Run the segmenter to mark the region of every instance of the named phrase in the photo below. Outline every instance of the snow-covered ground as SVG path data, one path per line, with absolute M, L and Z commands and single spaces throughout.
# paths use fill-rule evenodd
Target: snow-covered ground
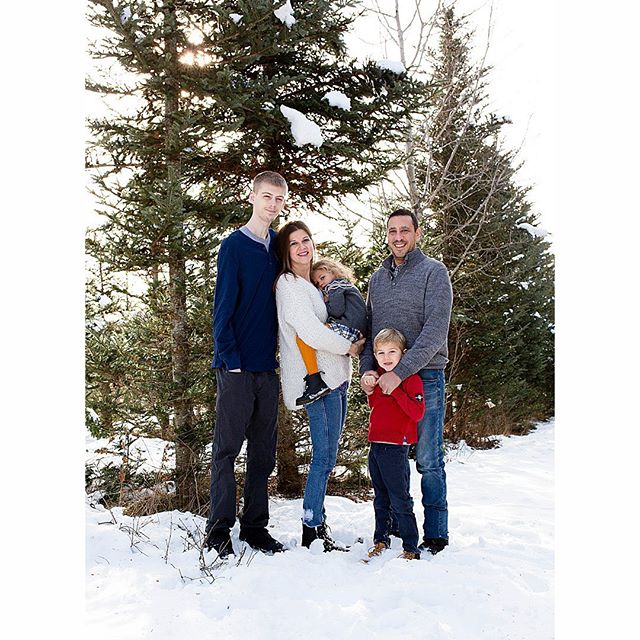
M 131 438 L 129 446 L 125 448 L 125 442 L 106 438 L 96 439 L 87 431 L 85 437 L 85 464 L 95 469 L 99 469 L 111 464 L 118 466 L 122 464 L 122 451 L 127 451 L 130 466 L 135 469 L 137 473 L 166 471 L 175 468 L 175 448 L 173 443 L 157 438 L 149 438 L 143 437 Z
M 362 535 L 365 544 L 356 544 L 351 553 L 321 553 L 299 547 L 301 500 L 272 500 L 270 525 L 273 535 L 293 548 L 287 552 L 270 557 L 245 551 L 242 555 L 235 528 L 232 535 L 237 554 L 235 562 L 220 567 L 205 555 L 209 568 L 201 572 L 199 544 L 205 519 L 176 511 L 139 518 L 124 517 L 120 508 L 109 511 L 86 500 L 86 637 L 120 640 L 148 638 L 167 639 L 205 637 L 270 639 L 372 639 L 548 640 L 553 637 L 554 599 L 554 424 L 551 420 L 524 437 L 502 438 L 500 448 L 484 451 L 458 449 L 447 463 L 450 518 L 450 546 L 436 557 L 425 554 L 419 562 L 399 560 L 400 540 L 394 538 L 392 549 L 368 564 L 360 562 L 371 542 L 373 511 L 371 502 L 357 503 L 338 497 L 327 498 L 328 520 L 335 538 L 348 543 Z M 421 517 L 419 475 L 412 468 L 412 488 L 419 525 Z

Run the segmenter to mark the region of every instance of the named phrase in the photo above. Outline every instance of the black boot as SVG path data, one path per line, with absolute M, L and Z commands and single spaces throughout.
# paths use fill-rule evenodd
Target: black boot
M 313 374 L 309 374 L 304 377 L 305 383 L 305 389 L 303 395 L 296 400 L 296 405 L 301 406 L 305 404 L 310 403 L 322 397 L 332 390 L 325 384 L 319 372 Z
M 337 550 L 340 551 L 347 552 L 349 551 L 349 547 L 338 543 L 331 537 L 330 533 L 330 529 L 324 520 L 317 528 L 317 534 L 319 538 L 323 540 L 324 550 L 326 552 Z
M 311 544 L 314 540 L 318 539 L 317 527 L 309 527 L 303 523 L 302 528 L 302 546 L 309 548 Z
M 229 531 L 226 528 L 221 530 L 210 530 L 205 536 L 205 540 L 204 544 L 207 551 L 216 551 L 219 559 L 226 559 L 229 555 L 233 555 L 234 553 Z
M 284 545 L 270 535 L 266 528 L 254 528 L 244 529 L 240 528 L 239 539 L 247 543 L 253 549 L 269 555 L 276 553 L 285 551 Z
M 433 555 L 435 555 L 443 550 L 448 544 L 448 538 L 424 538 L 422 543 L 417 547 L 421 551 L 427 551 Z

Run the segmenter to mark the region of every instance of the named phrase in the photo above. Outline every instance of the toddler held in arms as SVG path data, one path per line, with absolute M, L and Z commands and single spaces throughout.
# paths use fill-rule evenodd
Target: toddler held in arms
M 353 284 L 354 276 L 349 268 L 332 259 L 325 258 L 313 263 L 311 271 L 311 281 L 322 291 L 328 314 L 326 326 L 352 342 L 356 342 L 364 337 L 366 330 L 366 304 L 361 294 Z M 296 341 L 306 367 L 305 388 L 303 395 L 296 400 L 297 405 L 307 404 L 327 394 L 330 390 L 322 378 L 317 364 L 316 351 L 297 336 Z

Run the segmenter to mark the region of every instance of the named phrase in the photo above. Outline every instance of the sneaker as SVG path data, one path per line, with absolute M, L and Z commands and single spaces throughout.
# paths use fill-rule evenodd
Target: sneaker
M 252 548 L 255 550 L 260 551 L 268 555 L 272 555 L 276 553 L 285 551 L 284 545 L 272 537 L 265 528 L 258 528 L 254 529 L 240 529 L 239 539 L 247 543 Z
M 389 545 L 384 542 L 378 542 L 368 551 L 368 557 L 370 558 L 381 555 L 383 551 L 389 548 Z
M 229 555 L 233 555 L 234 553 L 229 531 L 225 529 L 226 530 L 210 530 L 207 534 L 205 540 L 205 547 L 208 552 L 213 550 L 217 552 L 219 559 L 226 559 Z
M 296 405 L 299 406 L 310 403 L 320 398 L 329 393 L 332 390 L 326 385 L 319 372 L 313 374 L 309 374 L 304 377 L 305 383 L 305 389 L 303 395 L 296 400 Z
M 437 554 L 445 548 L 448 544 L 448 538 L 424 538 L 422 542 L 418 548 L 421 551 L 427 551 L 433 555 Z
M 419 560 L 420 558 L 420 554 L 418 553 L 408 551 L 404 550 L 398 557 L 402 559 L 409 560 Z

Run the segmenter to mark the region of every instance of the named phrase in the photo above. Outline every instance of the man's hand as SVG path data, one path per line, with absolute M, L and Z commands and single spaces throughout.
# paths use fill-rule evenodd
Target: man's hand
M 364 373 L 361 378 L 360 383 L 362 389 L 366 395 L 370 395 L 373 391 L 374 388 L 378 380 L 379 376 L 377 372 L 373 370 L 369 370 Z
M 400 384 L 402 381 L 398 375 L 392 371 L 383 374 L 378 380 L 378 384 L 382 392 L 387 395 L 391 394 Z
M 347 355 L 352 356 L 358 356 L 362 351 L 364 347 L 365 339 L 361 337 L 361 339 L 353 343 L 347 353 Z

